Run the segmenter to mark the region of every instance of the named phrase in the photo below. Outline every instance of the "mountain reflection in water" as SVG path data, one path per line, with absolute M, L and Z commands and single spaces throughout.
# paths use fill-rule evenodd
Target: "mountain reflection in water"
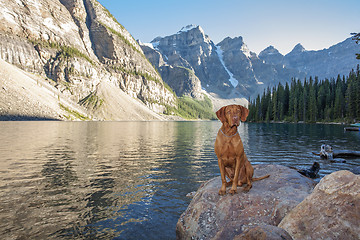
M 44 239 L 48 238 L 65 239 L 71 238 L 122 239 L 175 239 L 175 225 L 181 213 L 185 210 L 191 199 L 186 198 L 186 194 L 197 189 L 203 182 L 219 174 L 216 157 L 214 153 L 213 146 L 220 122 L 211 122 L 0 122 L 0 235 L 4 239 Z M 310 151 L 318 151 L 322 143 L 330 144 L 336 149 L 359 150 L 360 137 L 358 133 L 345 133 L 342 126 L 326 125 L 286 124 L 242 124 L 239 129 L 246 152 L 252 164 L 270 163 L 305 168 L 311 166 L 314 161 L 319 161 L 321 166 L 320 176 L 342 169 L 351 169 L 360 165 L 360 159 L 350 159 L 345 163 L 331 163 L 325 160 L 318 160 Z

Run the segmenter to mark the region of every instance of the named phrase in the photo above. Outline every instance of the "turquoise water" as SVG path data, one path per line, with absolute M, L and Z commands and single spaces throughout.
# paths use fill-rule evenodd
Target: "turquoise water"
M 175 225 L 181 213 L 185 210 L 191 199 L 187 198 L 186 194 L 195 190 L 205 181 L 220 174 L 213 146 L 220 123 L 216 121 L 207 122 L 0 122 L 0 236 L 4 239 L 49 239 L 175 239 Z M 252 164 L 270 163 L 301 168 L 309 168 L 315 160 L 321 164 L 320 176 L 342 169 L 350 170 L 360 166 L 360 159 L 346 159 L 346 163 L 318 159 L 311 152 L 318 151 L 323 143 L 330 144 L 336 149 L 360 150 L 360 132 L 344 132 L 343 127 L 338 125 L 276 124 L 242 124 L 239 129 L 246 152 Z

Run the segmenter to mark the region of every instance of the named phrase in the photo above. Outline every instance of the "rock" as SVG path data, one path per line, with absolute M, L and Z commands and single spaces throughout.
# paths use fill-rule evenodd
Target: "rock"
M 360 239 L 360 177 L 348 171 L 344 170 L 330 174 L 324 177 L 309 196 L 291 211 L 281 222 L 278 226 L 284 229 L 295 239 Z
M 175 91 L 176 95 L 180 97 L 187 96 L 198 99 L 203 99 L 203 95 L 201 87 L 201 83 L 200 81 L 192 70 L 182 67 L 178 67 L 162 66 L 160 71 L 161 75 L 168 85 Z
M 240 235 L 236 236 L 233 240 L 244 240 L 242 239 L 251 240 L 280 240 L 278 239 L 287 240 L 292 240 L 293 238 L 283 229 L 275 226 L 269 225 L 262 225 L 252 228 L 251 228 L 246 231 Z
M 153 120 L 163 119 L 158 113 L 162 114 L 167 106 L 176 107 L 176 97 L 171 90 L 166 87 L 160 76 L 144 55 L 140 46 L 126 29 L 96 0 L 61 0 L 57 1 L 49 0 L 17 1 L 3 0 L 0 6 L 1 15 L 0 28 L 0 58 L 11 64 L 21 68 L 27 72 L 34 73 L 48 79 L 50 84 L 56 85 L 63 95 L 62 99 L 76 103 L 82 102 L 97 93 L 103 92 L 103 85 L 112 85 L 115 89 L 95 98 L 107 104 L 98 105 L 86 104 L 82 106 L 75 106 L 86 108 L 87 115 L 99 120 L 143 120 L 142 114 L 132 108 L 128 108 L 128 101 L 118 95 L 125 95 L 131 100 L 133 105 L 141 105 L 142 112 L 150 112 L 145 119 Z M 24 108 L 10 113 L 21 116 Z M 0 102 L 5 101 L 5 97 L 0 94 Z M 20 95 L 14 97 L 21 98 L 23 91 L 17 91 Z M 61 112 L 53 112 L 52 115 L 58 116 Z M 135 119 L 126 118 L 133 115 Z
M 192 97 L 198 99 L 203 99 L 203 92 L 201 87 L 201 83 L 199 79 L 195 74 L 193 70 L 180 66 L 173 66 L 169 65 L 165 62 L 162 54 L 150 43 L 143 43 L 139 42 L 140 45 L 144 53 L 149 60 L 153 66 L 155 66 L 160 73 L 163 80 L 173 89 L 177 96 L 181 97 L 186 96 Z
M 220 176 L 212 179 L 203 184 L 198 190 L 186 211 L 183 213 L 178 221 L 176 228 L 177 239 L 232 239 L 253 227 L 266 224 L 269 225 L 277 226 L 287 213 L 309 195 L 315 185 L 314 181 L 301 175 L 296 171 L 287 167 L 276 165 L 256 165 L 254 168 L 254 177 L 259 177 L 268 174 L 272 175 L 269 178 L 259 181 L 254 182 L 251 190 L 246 194 L 238 186 L 238 193 L 234 195 L 227 194 L 221 197 L 218 193 L 221 183 Z

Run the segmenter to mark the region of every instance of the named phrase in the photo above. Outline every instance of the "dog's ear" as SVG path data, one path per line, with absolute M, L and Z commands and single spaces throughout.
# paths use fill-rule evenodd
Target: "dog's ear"
M 241 116 L 239 117 L 241 117 L 241 121 L 244 122 L 246 121 L 247 117 L 249 114 L 249 110 L 246 108 L 240 105 L 237 106 L 239 107 L 241 112 Z
M 223 123 L 226 121 L 225 112 L 226 106 L 225 106 L 221 108 L 216 112 L 216 114 L 218 119 Z

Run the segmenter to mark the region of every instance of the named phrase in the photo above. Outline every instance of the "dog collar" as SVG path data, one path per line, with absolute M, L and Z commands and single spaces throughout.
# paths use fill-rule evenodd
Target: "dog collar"
M 229 138 L 237 135 L 238 134 L 239 134 L 237 130 L 236 133 L 230 136 L 226 135 L 222 130 L 220 127 L 220 131 L 225 137 L 229 137 Z

